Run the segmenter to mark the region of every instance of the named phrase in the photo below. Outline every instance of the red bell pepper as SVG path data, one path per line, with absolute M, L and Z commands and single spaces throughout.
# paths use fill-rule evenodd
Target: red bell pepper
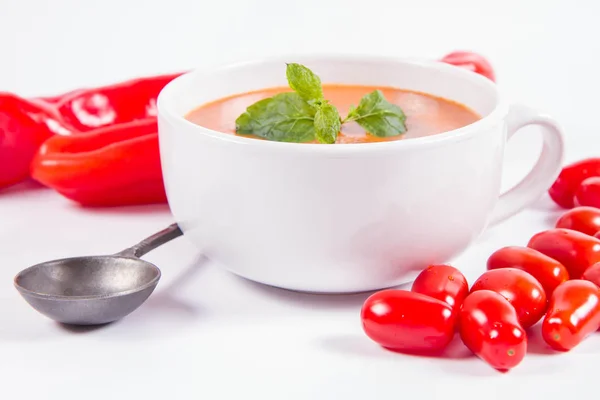
M 9 93 L 0 93 L 0 188 L 12 185 L 24 180 L 28 177 L 30 161 L 41 144 L 47 139 L 56 133 L 68 133 L 69 131 L 61 122 L 60 118 L 54 108 L 48 107 L 42 102 L 27 101 Z
M 87 132 L 69 136 L 55 136 L 47 140 L 40 148 L 31 164 L 31 176 L 41 183 L 54 189 L 65 197 L 86 206 L 110 206 L 157 203 L 166 202 L 158 145 L 157 123 L 155 118 L 140 120 L 100 128 Z
M 34 155 L 44 141 L 56 134 L 65 135 L 77 134 L 101 127 L 113 126 L 138 120 L 156 117 L 155 105 L 158 94 L 169 81 L 180 75 L 180 73 L 146 77 L 97 88 L 74 90 L 58 96 L 34 99 L 25 99 L 10 93 L 0 93 L 0 188 L 10 186 L 28 178 L 32 159 Z
M 99 88 L 78 90 L 67 93 L 60 98 L 48 98 L 56 107 L 64 122 L 81 132 L 104 126 L 113 125 L 157 116 L 156 100 L 163 87 L 173 79 L 181 74 L 179 73 L 139 78 Z

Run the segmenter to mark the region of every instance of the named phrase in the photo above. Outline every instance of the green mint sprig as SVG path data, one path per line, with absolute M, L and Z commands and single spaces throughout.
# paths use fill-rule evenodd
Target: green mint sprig
M 315 116 L 314 121 L 315 133 L 317 140 L 321 143 L 329 143 L 327 144 L 335 143 L 336 139 L 341 127 L 341 120 L 337 108 L 328 103 L 320 104 Z
M 380 90 L 376 90 L 362 97 L 357 107 L 352 107 L 344 121 L 355 121 L 360 125 L 368 132 L 379 137 L 390 137 L 405 133 L 406 129 L 405 123 L 406 117 L 404 113 L 400 107 L 387 101 Z
M 321 82 L 320 78 L 309 69 L 302 65 L 294 63 L 288 63 L 286 69 L 286 76 L 289 86 L 301 97 L 308 102 L 313 102 L 317 107 L 324 99 Z
M 405 115 L 400 107 L 388 102 L 381 91 L 377 90 L 363 96 L 357 107 L 352 107 L 346 118 L 342 121 L 337 109 L 324 97 L 320 78 L 305 66 L 289 62 L 286 69 L 286 76 L 290 87 L 295 92 L 285 92 L 259 101 L 251 105 L 236 120 L 236 134 L 252 134 L 268 140 L 299 143 L 317 140 L 319 143 L 334 144 L 342 124 L 348 121 L 354 121 L 363 127 L 368 133 L 380 137 L 390 137 L 400 135 L 406 132 Z
M 272 141 L 295 142 L 307 142 L 315 139 L 314 117 L 317 111 L 296 93 L 292 92 L 285 92 L 259 101 L 248 107 L 245 112 L 236 119 L 236 133 L 245 134 L 252 134 Z

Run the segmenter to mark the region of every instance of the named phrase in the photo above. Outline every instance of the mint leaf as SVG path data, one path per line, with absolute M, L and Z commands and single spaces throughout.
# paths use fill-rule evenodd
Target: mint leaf
M 323 100 L 323 93 L 320 78 L 316 75 L 308 68 L 300 64 L 294 63 L 288 63 L 286 70 L 286 75 L 289 86 L 305 100 L 310 101 L 317 106 L 321 104 L 320 100 Z
M 317 140 L 321 143 L 331 144 L 335 143 L 336 139 L 341 127 L 341 120 L 337 108 L 327 103 L 323 103 L 318 109 L 315 115 L 314 121 L 315 133 Z
M 316 110 L 311 106 L 296 93 L 290 92 L 284 92 L 257 102 L 248 107 L 246 111 L 236 119 L 236 134 L 252 134 L 272 141 L 291 142 L 307 142 L 315 140 L 315 130 L 314 121 Z
M 380 90 L 376 90 L 362 97 L 357 107 L 352 107 L 344 121 L 355 121 L 369 133 L 379 137 L 389 137 L 401 135 L 406 132 L 406 128 L 405 124 L 406 116 L 400 107 L 387 101 Z

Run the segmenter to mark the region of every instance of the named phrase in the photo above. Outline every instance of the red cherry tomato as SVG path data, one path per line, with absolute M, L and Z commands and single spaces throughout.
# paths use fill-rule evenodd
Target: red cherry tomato
M 541 232 L 533 236 L 527 246 L 539 251 L 563 264 L 568 271 L 571 279 L 579 279 L 586 269 L 597 262 L 600 262 L 600 240 L 592 236 L 583 233 L 568 229 L 557 228 Z
M 491 290 L 501 295 L 508 300 L 515 309 L 517 313 L 521 326 L 526 329 L 533 325 L 543 317 L 546 310 L 547 300 L 545 292 L 542 286 L 531 274 L 516 268 L 502 268 L 488 271 L 481 275 L 473 285 L 471 289 L 471 293 L 480 290 Z
M 554 292 L 550 300 L 547 313 L 542 324 L 542 335 L 546 343 L 556 350 L 567 351 L 573 348 L 583 341 L 587 336 L 598 329 L 600 325 L 600 295 L 599 288 L 593 283 L 586 280 L 571 280 L 560 285 Z
M 368 337 L 385 348 L 401 351 L 419 353 L 437 352 L 445 348 L 453 338 L 455 329 L 455 317 L 450 306 L 444 302 L 422 294 L 408 291 L 390 289 L 377 292 L 369 297 L 362 306 L 361 317 L 363 328 Z
M 491 65 L 487 59 L 480 55 L 472 52 L 464 51 L 455 51 L 444 56 L 440 61 L 450 64 L 475 72 L 486 77 L 492 81 L 495 81 L 495 74 Z
M 517 313 L 514 308 L 504 297 L 497 293 L 489 290 L 478 290 L 466 296 L 459 314 L 459 326 L 460 336 L 463 342 L 473 353 L 496 369 L 503 370 L 508 370 L 518 365 L 524 357 L 527 349 L 527 338 L 525 332 L 519 323 Z
M 520 269 L 530 274 L 541 284 L 545 291 L 546 297 L 549 298 L 555 288 L 563 282 L 568 280 L 569 276 L 567 270 L 562 264 L 555 260 L 536 250 L 526 247 L 510 246 L 499 249 L 488 258 L 487 265 L 487 270 L 492 270 L 502 268 L 515 268 Z
M 600 286 L 600 262 L 596 263 L 587 269 L 586 269 L 581 278 L 588 281 L 592 282 L 598 286 Z
M 411 291 L 423 294 L 445 302 L 451 306 L 455 310 L 459 308 L 469 291 L 469 285 L 464 275 L 457 269 L 448 265 L 431 265 L 419 274 L 413 283 Z
M 589 206 L 597 208 L 600 208 L 600 177 L 592 177 L 586 179 L 582 181 L 579 187 L 576 191 L 574 197 L 574 204 L 578 206 Z
M 600 158 L 590 158 L 570 164 L 564 167 L 556 180 L 548 192 L 551 198 L 560 206 L 564 208 L 570 208 L 574 207 L 574 196 L 581 183 L 587 178 L 592 177 L 600 176 Z
M 556 224 L 556 228 L 562 228 L 574 230 L 590 235 L 593 235 L 599 231 L 600 231 L 600 209 L 593 207 L 585 207 L 583 206 L 574 208 L 564 213 L 558 220 Z M 593 180 L 597 178 L 589 178 Z

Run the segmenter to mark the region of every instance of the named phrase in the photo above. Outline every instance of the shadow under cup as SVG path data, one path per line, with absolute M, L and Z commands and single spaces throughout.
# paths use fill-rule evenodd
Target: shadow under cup
M 341 293 L 375 290 L 404 283 L 429 264 L 446 262 L 465 250 L 482 232 L 492 219 L 500 193 L 504 148 L 507 137 L 526 123 L 542 124 L 538 113 L 517 107 L 514 115 L 500 98 L 495 85 L 483 76 L 439 62 L 365 57 L 303 56 L 272 59 L 189 73 L 175 79 L 165 87 L 158 99 L 160 149 L 166 188 L 171 210 L 186 236 L 211 258 L 236 274 L 261 283 L 299 291 Z M 285 143 L 259 140 L 216 132 L 194 124 L 183 118 L 188 112 L 202 104 L 239 93 L 286 85 L 285 62 L 297 62 L 307 66 L 320 76 L 323 83 L 386 86 L 423 92 L 459 102 L 479 113 L 483 119 L 462 128 L 431 136 L 380 143 L 330 145 Z M 549 186 L 556 176 L 562 158 L 562 139 L 559 128 L 549 126 L 545 138 L 545 148 L 536 167 L 525 180 L 508 194 L 509 202 L 504 201 L 501 218 L 512 215 L 535 199 Z

